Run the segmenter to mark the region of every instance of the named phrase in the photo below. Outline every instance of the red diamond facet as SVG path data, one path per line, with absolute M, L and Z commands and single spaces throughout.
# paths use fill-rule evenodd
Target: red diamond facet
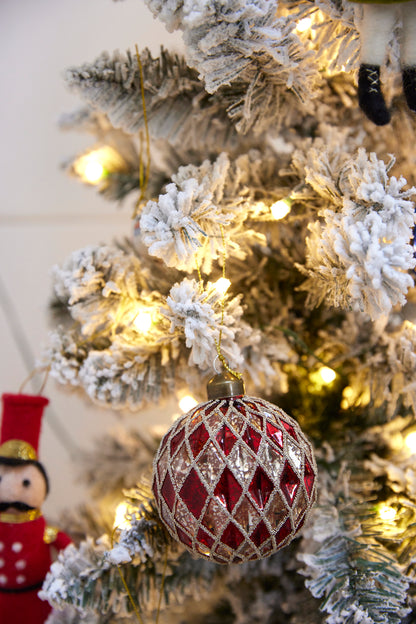
M 274 484 L 260 466 L 257 468 L 249 487 L 249 491 L 251 495 L 261 509 L 265 507 L 269 499 L 270 495 L 274 489 Z
M 236 400 L 234 403 L 234 407 L 244 416 L 246 416 L 246 410 L 244 404 L 240 401 Z
M 298 440 L 297 436 L 293 427 L 285 421 L 284 420 L 280 420 L 281 423 L 286 430 L 296 441 Z
M 267 542 L 262 546 L 260 551 L 262 556 L 264 557 L 271 553 L 271 552 L 273 549 L 273 543 L 271 539 L 269 542 Z
M 264 541 L 270 537 L 270 534 L 264 522 L 262 520 L 257 527 L 253 532 L 250 537 L 250 538 L 254 543 L 258 548 Z
M 207 407 L 206 407 L 204 411 L 205 411 L 205 416 L 207 416 L 217 407 L 218 403 L 218 401 L 213 401 L 213 403 Z
M 292 506 L 294 500 L 300 483 L 299 479 L 293 470 L 290 464 L 286 461 L 281 477 L 280 482 L 280 486 L 290 506 Z
M 248 426 L 243 436 L 243 440 L 246 442 L 247 446 L 257 453 L 259 447 L 261 442 L 261 435 L 256 431 L 252 427 Z
M 282 527 L 281 527 L 276 536 L 276 541 L 277 545 L 278 545 L 285 540 L 284 539 L 292 532 L 291 522 L 290 524 L 290 519 L 288 518 Z
M 176 528 L 178 535 L 179 538 L 181 542 L 189 546 L 190 547 L 192 547 L 192 541 L 188 535 L 178 527 L 176 527 Z
M 175 493 L 169 474 L 166 474 L 166 476 L 162 486 L 161 491 L 162 495 L 170 510 L 172 512 L 175 500 Z
M 156 501 L 160 500 L 159 499 L 158 491 L 157 489 L 156 478 L 154 478 L 152 488 Z
M 315 477 L 314 472 L 307 458 L 305 456 L 304 475 L 304 481 L 307 492 L 309 497 L 310 497 L 312 490 L 314 482 Z
M 192 468 L 181 489 L 179 495 L 193 515 L 198 519 L 205 504 L 207 496 L 207 492 L 200 480 L 195 470 Z
M 231 512 L 240 498 L 242 490 L 243 489 L 227 466 L 226 466 L 214 491 L 214 494 L 224 507 L 226 507 L 230 513 Z
M 221 411 L 223 415 L 227 415 L 226 414 L 229 408 L 229 401 L 227 401 L 222 405 L 220 407 L 220 411 Z
M 209 435 L 203 423 L 200 426 L 191 433 L 188 439 L 191 450 L 193 454 L 194 458 L 198 457 L 197 456 L 204 447 L 209 437 Z
M 185 433 L 185 429 L 181 428 L 179 432 L 172 438 L 170 445 L 171 452 L 171 456 L 173 456 L 181 442 L 183 441 Z
M 201 527 L 198 531 L 197 536 L 196 536 L 198 541 L 202 543 L 209 548 L 211 548 L 215 540 L 207 533 Z
M 269 438 L 271 438 L 282 450 L 283 448 L 283 434 L 282 430 L 276 427 L 268 421 L 266 424 L 266 430 Z
M 216 436 L 216 439 L 220 447 L 223 451 L 226 456 L 228 456 L 233 447 L 235 443 L 237 438 L 229 428 L 224 424 L 218 432 Z
M 244 537 L 240 530 L 232 523 L 230 522 L 221 537 L 221 541 L 226 545 L 235 550 L 241 543 L 244 539 Z

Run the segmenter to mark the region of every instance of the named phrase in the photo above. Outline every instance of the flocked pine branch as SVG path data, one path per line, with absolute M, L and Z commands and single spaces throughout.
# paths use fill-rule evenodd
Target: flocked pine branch
M 143 73 L 146 108 L 150 133 L 154 139 L 161 138 L 168 140 L 173 144 L 198 148 L 205 144 L 205 150 L 215 149 L 215 145 L 232 146 L 237 140 L 236 133 L 226 114 L 225 105 L 220 97 L 208 94 L 199 80 L 195 71 L 188 67 L 183 57 L 171 54 L 162 48 L 159 58 L 154 58 L 146 48 L 140 53 Z M 129 52 L 123 54 L 116 52 L 111 56 L 104 52 L 95 62 L 67 70 L 67 81 L 70 88 L 78 92 L 91 107 L 106 114 L 111 124 L 129 134 L 136 135 L 144 126 L 143 104 L 141 93 L 139 68 L 136 55 Z
M 314 597 L 322 599 L 321 610 L 327 613 L 325 621 L 328 624 L 399 624 L 410 611 L 407 605 L 407 593 L 409 586 L 409 581 L 403 573 L 393 553 L 382 544 L 383 534 L 378 532 L 375 520 L 375 510 L 360 504 L 346 492 L 337 494 L 338 486 L 333 483 L 331 494 L 321 489 L 321 503 L 315 507 L 309 529 L 304 538 L 306 553 L 297 555 L 306 565 L 303 574 L 308 577 L 306 585 Z M 339 480 L 345 482 L 341 473 Z
M 367 155 L 364 149 L 359 149 L 357 155 L 351 158 L 338 148 L 328 150 L 320 138 L 305 156 L 298 152 L 294 158 L 295 164 L 305 172 L 305 180 L 316 192 L 327 200 L 329 207 L 322 211 L 323 222 L 317 221 L 310 225 L 311 234 L 307 240 L 307 260 L 305 268 L 299 267 L 309 278 L 302 287 L 308 292 L 308 303 L 315 306 L 323 301 L 338 307 L 365 311 L 374 319 L 389 312 L 397 304 L 404 305 L 406 292 L 414 284 L 409 272 L 416 265 L 411 244 L 413 225 L 415 221 L 414 204 L 410 199 L 415 193 L 414 187 L 405 191 L 406 180 L 388 175 L 392 162 L 387 165 L 373 154 Z
M 257 132 L 263 132 L 271 124 L 278 124 L 290 111 L 290 106 L 297 107 L 296 98 L 305 104 L 315 97 L 318 73 L 311 53 L 303 46 L 293 30 L 293 21 L 287 17 L 277 17 L 275 4 L 266 0 L 255 0 L 249 3 L 242 0 L 188 3 L 183 1 L 145 0 L 154 15 L 163 21 L 170 30 L 179 29 L 183 30 L 188 63 L 197 69 L 209 93 L 221 93 L 228 102 L 227 111 L 241 133 L 253 128 Z

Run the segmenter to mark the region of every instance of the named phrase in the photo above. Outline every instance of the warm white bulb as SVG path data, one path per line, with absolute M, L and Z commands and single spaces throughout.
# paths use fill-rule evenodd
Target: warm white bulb
M 310 28 L 312 24 L 312 19 L 309 17 L 305 17 L 298 22 L 296 26 L 296 32 L 301 33 L 305 32 L 310 29 Z
M 129 521 L 126 516 L 128 515 L 129 510 L 129 506 L 124 500 L 116 507 L 114 522 L 113 527 L 117 529 L 127 529 L 132 525 Z
M 231 284 L 231 282 L 228 278 L 221 277 L 214 283 L 214 287 L 217 292 L 222 295 L 224 295 L 227 291 Z
M 138 313 L 133 322 L 135 329 L 141 333 L 146 334 L 150 330 L 152 323 L 152 317 L 151 313 L 142 311 L 143 312 Z
M 99 161 L 91 160 L 85 163 L 84 175 L 85 181 L 91 184 L 97 184 L 102 178 L 104 174 L 104 167 Z
M 383 521 L 391 521 L 395 518 L 397 513 L 395 509 L 392 507 L 388 505 L 381 505 L 379 508 L 378 512 L 380 517 Z
M 408 448 L 411 452 L 416 454 L 416 431 L 414 431 L 406 435 L 405 439 L 405 443 Z
M 185 395 L 179 402 L 179 406 L 180 408 L 184 413 L 189 411 L 190 410 L 198 404 L 198 402 L 195 398 L 190 395 Z
M 283 199 L 274 203 L 270 208 L 272 215 L 275 220 L 279 220 L 284 218 L 291 210 L 291 201 L 288 199 Z
M 324 366 L 320 368 L 318 372 L 321 378 L 323 383 L 328 384 L 332 383 L 335 380 L 336 376 L 336 372 L 332 369 L 326 366 Z

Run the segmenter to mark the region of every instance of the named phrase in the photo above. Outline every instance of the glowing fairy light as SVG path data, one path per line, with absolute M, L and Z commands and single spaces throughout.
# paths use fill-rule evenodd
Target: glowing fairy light
M 185 395 L 179 402 L 179 406 L 180 408 L 184 413 L 189 411 L 190 410 L 198 404 L 198 402 L 195 398 L 190 395 Z
M 306 17 L 298 21 L 296 28 L 296 32 L 301 33 L 303 33 L 307 31 L 311 28 L 312 23 L 312 19 L 310 17 Z
M 392 521 L 396 517 L 397 511 L 392 507 L 388 505 L 384 504 L 383 504 L 379 506 L 378 511 L 379 516 L 382 520 L 387 522 Z
M 73 171 L 85 182 L 92 185 L 97 185 L 107 176 L 109 172 L 122 171 L 126 169 L 126 164 L 120 155 L 112 148 L 108 146 L 103 146 L 78 157 L 73 164 Z
M 128 529 L 131 525 L 130 521 L 128 520 L 128 516 L 130 509 L 129 505 L 125 501 L 121 501 L 118 505 L 116 509 L 113 527 L 119 529 Z
M 143 334 L 148 333 L 152 325 L 153 320 L 151 312 L 142 311 L 138 313 L 133 322 L 134 328 L 139 332 Z
M 336 376 L 336 372 L 332 369 L 330 367 L 324 366 L 318 370 L 319 377 L 320 376 L 323 383 L 325 384 L 329 384 L 333 382 L 335 380 Z
M 289 199 L 283 199 L 274 203 L 270 208 L 272 215 L 275 220 L 281 220 L 290 212 L 291 208 L 292 201 Z
M 217 292 L 221 295 L 224 295 L 227 291 L 231 284 L 231 282 L 228 278 L 221 277 L 214 283 L 214 287 Z
M 416 431 L 413 431 L 406 435 L 405 440 L 405 444 L 412 454 L 416 454 Z

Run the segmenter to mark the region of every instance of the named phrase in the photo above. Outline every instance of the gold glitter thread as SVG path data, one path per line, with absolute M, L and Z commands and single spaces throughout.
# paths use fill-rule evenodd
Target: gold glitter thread
M 225 309 L 225 292 L 221 299 L 221 319 L 219 335 L 219 339 L 215 341 L 216 348 L 218 357 L 221 363 L 225 369 L 231 374 L 238 379 L 242 379 L 242 374 L 232 369 L 229 365 L 221 350 L 221 344 L 222 340 L 223 328 Z M 226 277 L 226 245 L 223 225 L 220 223 L 220 228 L 222 241 L 223 251 L 222 276 L 224 280 Z
M 33 369 L 30 373 L 22 383 L 19 389 L 18 393 L 22 395 L 24 387 L 36 374 L 43 372 L 46 373 L 40 389 L 37 395 L 42 395 L 47 382 L 51 366 L 49 365 L 45 367 L 37 368 Z
M 117 564 L 117 570 L 122 582 L 128 597 L 133 608 L 135 614 L 138 620 L 141 624 L 144 624 L 144 622 L 140 612 L 134 600 L 126 581 L 120 566 Z M 114 547 L 114 536 L 119 527 L 115 527 L 111 535 L 111 546 Z
M 0 513 L 0 522 L 4 523 L 15 524 L 25 523 L 26 522 L 35 520 L 41 517 L 42 513 L 40 509 L 31 510 L 24 512 L 18 513 L 14 513 L 6 512 Z
M 139 178 L 140 190 L 140 194 L 135 206 L 133 218 L 137 217 L 138 210 L 146 191 L 149 179 L 150 171 L 150 140 L 148 122 L 147 111 L 145 99 L 144 84 L 143 69 L 137 43 L 135 46 L 137 60 L 139 71 L 141 95 L 143 111 L 143 115 L 145 131 L 146 151 L 146 157 L 147 159 L 145 173 L 143 178 L 143 162 L 142 153 L 140 152 Z
M 56 541 L 57 536 L 59 531 L 57 527 L 47 526 L 45 529 L 43 539 L 44 543 L 49 544 L 51 544 Z
M 11 439 L 0 445 L 0 457 L 4 457 L 25 460 L 37 460 L 37 454 L 33 446 L 27 442 L 22 440 L 15 439 Z

